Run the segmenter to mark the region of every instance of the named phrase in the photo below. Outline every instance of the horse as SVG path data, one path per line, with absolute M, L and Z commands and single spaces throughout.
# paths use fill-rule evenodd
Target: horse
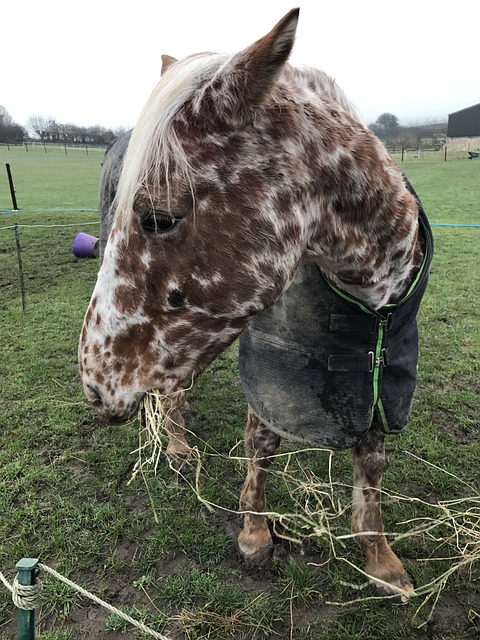
M 103 419 L 123 422 L 136 410 L 146 392 L 154 389 L 171 398 L 183 390 L 229 345 L 240 335 L 239 369 L 248 404 L 245 444 L 249 465 L 240 498 L 243 526 L 238 537 L 238 549 L 247 565 L 257 566 L 270 557 L 273 544 L 265 512 L 266 474 L 283 437 L 353 450 L 354 482 L 352 506 L 352 531 L 365 553 L 365 571 L 375 587 L 406 602 L 414 592 L 412 581 L 383 533 L 380 484 L 385 465 L 385 434 L 402 430 L 407 422 L 415 386 L 418 351 L 417 312 L 426 286 L 433 249 L 431 231 L 420 201 L 387 151 L 362 120 L 337 84 L 321 70 L 293 67 L 289 62 L 300 11 L 293 8 L 264 36 L 236 54 L 199 53 L 177 61 L 169 57 L 122 154 L 122 170 L 109 197 L 111 228 L 79 341 L 79 370 L 85 393 Z M 184 448 L 182 425 L 170 440 L 171 453 Z

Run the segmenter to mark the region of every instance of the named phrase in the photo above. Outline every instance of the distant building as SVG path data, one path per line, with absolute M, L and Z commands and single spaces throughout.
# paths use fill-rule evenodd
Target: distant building
M 447 143 L 450 151 L 466 151 L 480 148 L 480 103 L 470 107 L 454 112 L 448 115 L 448 120 L 447 135 L 448 139 Z
M 452 138 L 461 137 L 469 137 L 480 136 L 480 103 L 478 104 L 449 114 L 448 121 L 447 136 Z

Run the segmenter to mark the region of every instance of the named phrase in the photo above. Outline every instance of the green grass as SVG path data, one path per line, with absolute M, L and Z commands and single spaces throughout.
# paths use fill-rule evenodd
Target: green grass
M 12 580 L 14 564 L 23 556 L 33 556 L 160 631 L 187 638 L 294 638 L 298 640 L 342 640 L 350 636 L 361 638 L 463 640 L 477 637 L 480 607 L 478 562 L 450 576 L 427 624 L 418 628 L 429 616 L 435 596 L 414 616 L 425 597 L 415 598 L 408 607 L 396 608 L 381 600 L 361 600 L 373 594 L 355 569 L 332 556 L 328 538 L 306 540 L 303 545 L 279 541 L 270 574 L 255 578 L 246 575 L 238 560 L 229 530 L 236 517 L 229 513 L 205 508 L 187 482 L 176 482 L 166 463 L 153 475 L 128 484 L 136 458 L 138 426 L 135 420 L 123 426 L 99 423 L 83 396 L 77 375 L 76 354 L 78 337 L 98 268 L 96 261 L 75 259 L 69 248 L 77 231 L 98 234 L 96 212 L 71 210 L 96 208 L 101 152 L 81 152 L 7 150 L 1 147 L 0 161 L 11 163 L 20 206 L 26 211 L 0 216 L 0 226 L 20 225 L 27 309 L 22 313 L 13 229 L 0 230 L 1 351 L 0 356 L 0 569 Z M 399 437 L 388 438 L 390 465 L 383 485 L 395 496 L 385 498 L 385 527 L 390 532 L 408 532 L 413 518 L 437 518 L 436 502 L 479 495 L 479 360 L 480 228 L 434 227 L 436 250 L 429 287 L 420 314 L 421 347 L 420 380 L 409 428 Z M 212 364 L 189 394 L 188 426 L 197 436 L 189 438 L 202 454 L 201 497 L 235 511 L 245 468 L 227 454 L 241 441 L 246 409 L 237 374 L 236 350 L 233 346 Z M 406 162 L 403 168 L 418 191 L 432 222 L 480 223 L 480 162 L 451 158 L 446 164 L 435 158 Z M 49 577 L 44 577 L 43 606 L 38 618 L 39 640 L 68 640 L 72 638 L 146 638 L 108 611 L 93 613 L 94 605 Z M 424 534 L 399 540 L 395 547 L 419 587 L 451 567 L 452 561 L 440 559 L 455 553 L 451 544 L 441 543 L 453 532 L 446 521 L 430 536 Z M 285 513 L 297 510 L 304 496 L 280 472 L 283 464 L 277 463 L 268 486 L 269 509 Z M 351 477 L 351 457 L 347 452 L 333 456 L 332 477 L 338 484 L 333 497 L 348 508 Z M 329 459 L 325 454 L 302 454 L 292 459 L 288 471 L 302 480 L 307 472 L 327 480 Z M 0 640 L 14 638 L 14 610 L 6 588 L 0 588 Z M 361 552 L 348 540 L 341 554 L 361 566 Z M 349 509 L 334 521 L 337 533 L 349 533 Z M 0 209 L 10 209 L 5 178 L 0 178 Z M 417 497 L 422 503 L 398 499 L 400 495 Z
M 98 180 L 105 149 L 90 148 L 87 155 L 85 148 L 67 147 L 67 155 L 62 146 L 47 147 L 47 154 L 42 146 L 38 145 L 26 152 L 24 147 L 11 147 L 9 152 L 5 146 L 0 146 L 1 171 L 6 180 L 2 180 L 2 187 L 0 191 L 0 211 L 12 209 L 12 202 L 6 178 L 5 163 L 10 164 L 16 195 L 18 209 L 30 210 L 84 208 L 98 208 Z

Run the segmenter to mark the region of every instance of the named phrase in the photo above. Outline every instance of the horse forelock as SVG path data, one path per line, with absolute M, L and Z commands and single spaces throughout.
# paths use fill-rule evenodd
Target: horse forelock
M 185 178 L 192 185 L 191 169 L 188 157 L 174 127 L 175 118 L 182 107 L 192 97 L 201 84 L 213 76 L 230 56 L 220 53 L 200 53 L 173 63 L 154 88 L 147 101 L 132 134 L 125 157 L 116 195 L 116 210 L 123 213 L 122 219 L 127 228 L 132 218 L 134 201 L 139 190 L 143 188 L 155 193 L 161 175 L 166 180 L 168 192 L 168 180 L 173 164 L 175 173 Z

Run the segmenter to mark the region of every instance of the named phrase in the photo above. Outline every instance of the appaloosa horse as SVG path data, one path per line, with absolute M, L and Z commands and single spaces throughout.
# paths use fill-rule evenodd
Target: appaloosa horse
M 110 420 L 127 420 L 148 390 L 157 389 L 167 395 L 182 389 L 240 334 L 240 371 L 249 406 L 245 442 L 250 465 L 239 503 L 245 519 L 237 544 L 246 561 L 259 562 L 270 552 L 273 543 L 264 514 L 266 471 L 283 435 L 336 448 L 353 447 L 354 468 L 352 528 L 366 555 L 366 571 L 378 587 L 407 599 L 413 591 L 411 581 L 384 537 L 381 517 L 380 490 L 385 458 L 383 434 L 405 427 L 416 379 L 417 343 L 416 314 L 425 288 L 432 251 L 431 233 L 419 201 L 378 139 L 365 127 L 336 84 L 319 70 L 291 67 L 287 61 L 293 45 L 299 10 L 293 9 L 267 35 L 235 55 L 203 53 L 170 63 L 146 104 L 128 144 L 116 195 L 113 224 L 80 339 L 79 364 L 85 392 L 101 415 Z

